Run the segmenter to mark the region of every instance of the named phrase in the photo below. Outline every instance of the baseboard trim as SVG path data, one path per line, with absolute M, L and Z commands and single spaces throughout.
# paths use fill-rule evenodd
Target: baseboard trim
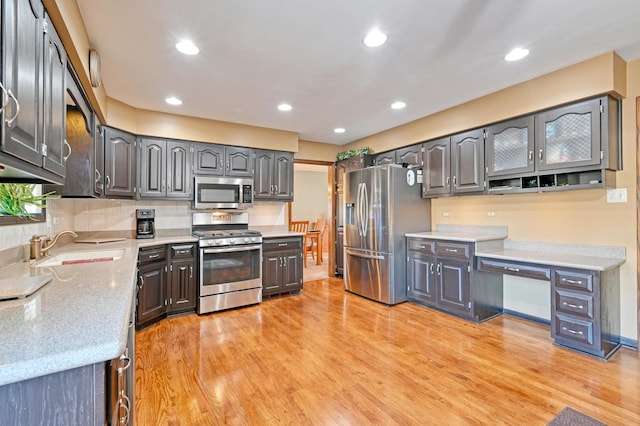
M 620 341 L 621 345 L 627 348 L 632 349 L 637 351 L 638 349 L 638 341 L 633 339 L 628 338 L 620 337 Z
M 550 326 L 550 320 L 526 314 L 520 312 L 514 311 L 507 309 L 503 309 L 503 314 L 531 321 L 545 325 Z

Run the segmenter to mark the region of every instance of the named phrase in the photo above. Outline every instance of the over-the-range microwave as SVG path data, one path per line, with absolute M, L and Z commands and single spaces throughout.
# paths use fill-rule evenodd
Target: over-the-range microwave
M 194 188 L 194 209 L 246 209 L 253 206 L 253 178 L 211 177 L 196 176 Z

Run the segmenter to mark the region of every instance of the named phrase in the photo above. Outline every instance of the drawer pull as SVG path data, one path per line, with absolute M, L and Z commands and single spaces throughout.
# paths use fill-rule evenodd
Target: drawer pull
M 281 247 L 285 247 L 289 244 L 287 243 L 279 243 L 278 246 Z
M 149 255 L 149 259 L 154 259 L 159 257 L 161 255 L 159 254 L 152 254 L 154 255 Z
M 423 249 L 427 248 L 426 247 L 426 245 L 418 245 L 418 248 Z
M 581 285 L 584 283 L 580 280 L 575 280 L 564 278 L 562 278 L 561 281 L 564 282 L 571 284 L 576 284 Z
M 566 327 L 562 327 L 563 331 L 566 331 L 572 334 L 574 334 L 582 336 L 584 333 L 581 331 L 577 331 L 570 329 Z
M 520 272 L 520 269 L 519 268 L 509 267 L 505 266 L 504 269 L 511 272 Z
M 584 306 L 582 305 L 576 305 L 565 302 L 563 302 L 563 306 L 565 306 L 576 309 L 584 309 Z
M 454 253 L 458 253 L 458 250 L 456 249 L 452 249 L 446 248 L 445 251 L 448 252 Z

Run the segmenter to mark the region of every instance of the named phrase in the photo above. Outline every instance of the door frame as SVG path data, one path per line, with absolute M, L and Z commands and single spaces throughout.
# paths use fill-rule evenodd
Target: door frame
M 637 243 L 636 247 L 637 257 L 637 274 L 636 278 L 637 294 L 637 312 L 638 332 L 637 341 L 640 342 L 640 206 L 638 202 L 640 199 L 640 97 L 636 97 L 636 138 L 637 142 L 636 147 L 636 211 L 637 233 Z M 640 345 L 638 349 L 640 350 Z

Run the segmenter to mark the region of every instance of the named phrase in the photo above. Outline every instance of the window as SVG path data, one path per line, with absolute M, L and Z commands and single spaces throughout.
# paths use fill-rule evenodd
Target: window
M 46 221 L 46 209 L 40 207 L 45 204 L 47 196 L 42 196 L 42 185 L 35 184 L 0 183 L 0 225 L 7 225 L 28 224 Z M 27 213 L 24 215 L 20 215 L 22 210 Z

